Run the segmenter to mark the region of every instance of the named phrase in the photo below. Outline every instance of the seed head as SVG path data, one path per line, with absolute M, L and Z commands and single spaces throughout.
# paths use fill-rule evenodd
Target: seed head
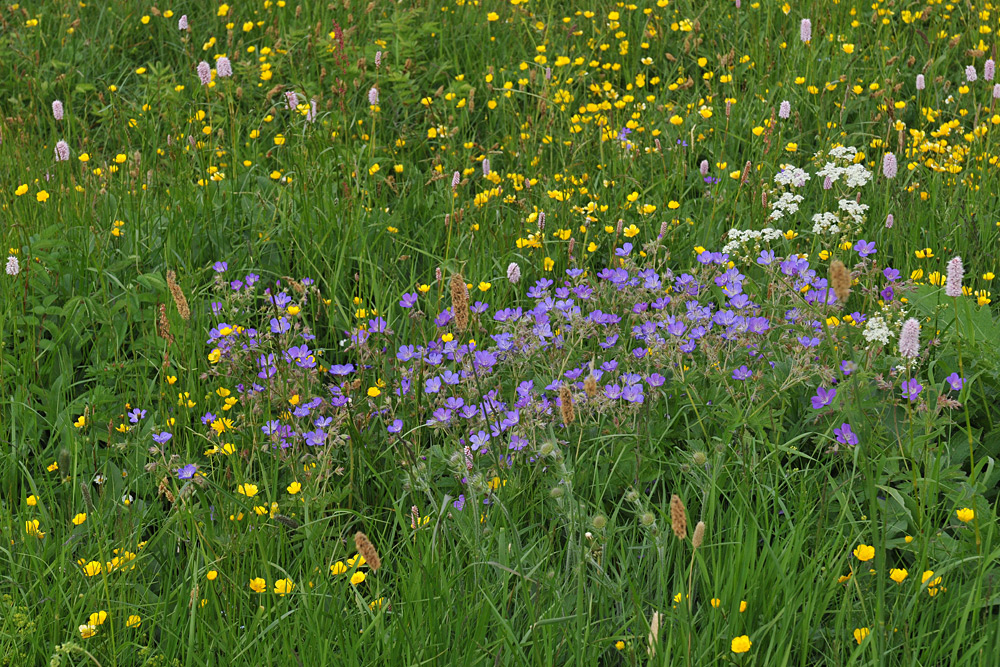
M 704 539 L 706 527 L 704 521 L 699 521 L 696 525 L 692 540 L 693 548 L 698 549 L 702 544 Z
M 851 277 L 850 273 L 841 260 L 834 260 L 830 266 L 830 282 L 837 298 L 842 304 L 846 302 L 850 294 Z
M 588 398 L 594 398 L 597 394 L 597 382 L 593 375 L 588 375 L 584 382 L 584 390 Z
M 381 561 L 378 553 L 365 533 L 358 531 L 355 535 L 355 545 L 358 552 L 366 561 L 372 572 L 377 571 L 381 565 Z
M 687 527 L 685 507 L 682 501 L 678 495 L 673 494 L 670 503 L 671 519 L 672 529 L 676 537 L 681 540 L 686 539 L 687 535 Z
M 568 384 L 563 384 L 560 388 L 559 394 L 560 402 L 560 410 L 564 425 L 568 425 L 574 421 L 575 417 L 574 407 L 570 388 Z
M 176 273 L 172 270 L 168 270 L 166 276 L 168 288 L 171 294 L 178 312 L 183 320 L 187 321 L 190 320 L 191 314 L 186 298 L 180 286 L 176 281 Z
M 454 274 L 451 279 L 450 284 L 450 289 L 452 301 L 452 312 L 456 326 L 459 331 L 464 331 L 468 325 L 469 317 L 469 299 L 468 290 L 464 279 L 461 274 Z

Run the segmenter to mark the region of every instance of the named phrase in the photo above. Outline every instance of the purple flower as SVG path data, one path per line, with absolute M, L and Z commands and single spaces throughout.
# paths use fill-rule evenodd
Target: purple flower
M 370 106 L 377 106 L 379 103 L 379 92 L 376 87 L 372 87 L 369 91 L 368 98 Z
M 890 152 L 884 155 L 883 160 L 883 174 L 888 179 L 893 179 L 897 174 L 897 161 L 895 155 Z
M 460 512 L 464 507 L 465 503 L 465 498 L 464 494 L 460 494 L 457 500 L 452 503 L 453 507 Z
M 945 380 L 953 391 L 961 391 L 964 385 L 964 378 L 953 372 L 945 378 Z
M 188 464 L 176 470 L 178 479 L 183 480 L 191 479 L 197 471 L 197 466 L 194 464 Z
M 889 267 L 883 270 L 883 274 L 886 279 L 890 281 L 898 281 L 901 276 L 900 270 Z
M 746 365 L 742 365 L 738 368 L 732 372 L 732 379 L 740 381 L 744 381 L 752 377 L 753 373 L 748 368 Z
M 56 161 L 68 161 L 70 156 L 70 150 L 67 141 L 61 140 L 56 143 L 54 150 Z
M 779 118 L 784 119 L 788 119 L 790 115 L 790 105 L 789 101 L 785 100 L 780 103 L 779 108 Z
M 231 77 L 233 73 L 230 60 L 225 56 L 221 56 L 216 62 L 216 67 L 217 73 L 220 78 Z
M 399 303 L 401 307 L 409 309 L 416 305 L 418 298 L 418 294 L 414 292 L 415 293 L 404 293 Z
M 988 59 L 984 64 L 983 77 L 985 81 L 992 81 L 994 77 L 995 69 L 995 63 L 993 59 Z
M 861 257 L 864 258 L 876 253 L 875 242 L 868 242 L 863 239 L 854 244 L 853 249 L 858 252 Z
M 178 22 L 178 26 L 179 30 L 183 31 L 188 29 L 189 25 L 187 15 L 182 15 Z
M 52 103 L 52 111 L 54 119 L 58 121 L 62 120 L 64 116 L 64 108 L 63 103 L 59 100 L 54 100 Z
M 133 410 L 128 413 L 130 423 L 136 424 L 140 420 L 146 416 L 146 410 L 142 410 L 137 408 Z
M 172 438 L 172 434 L 168 432 L 161 432 L 157 434 L 152 434 L 153 440 L 159 444 L 164 444 Z
M 918 91 L 925 89 L 925 78 L 923 74 L 917 74 L 915 82 L 915 86 Z
M 403 423 L 401 419 L 395 419 L 387 428 L 387 432 L 392 433 L 399 433 L 402 429 Z
M 833 431 L 838 442 L 845 445 L 853 446 L 859 444 L 859 440 L 856 434 L 852 431 L 851 427 L 848 423 L 844 423 Z
M 801 20 L 800 27 L 800 40 L 805 43 L 811 42 L 812 32 L 812 24 L 810 18 L 805 18 Z
M 205 61 L 201 61 L 197 67 L 197 74 L 202 85 L 208 85 L 211 81 L 211 66 Z
M 832 388 L 828 390 L 821 386 L 817 390 L 817 394 L 811 398 L 811 402 L 812 408 L 817 410 L 825 408 L 831 404 L 836 395 L 836 389 Z
M 477 451 L 481 448 L 486 445 L 490 438 L 489 434 L 482 430 L 470 435 L 471 451 Z
M 218 261 L 213 264 L 213 270 L 217 272 L 217 273 L 221 273 L 225 272 L 228 268 L 228 263 L 223 261 Z
M 353 364 L 347 363 L 349 364 L 336 364 L 330 366 L 329 373 L 337 376 L 344 376 L 354 372 L 355 368 Z
M 902 397 L 909 399 L 911 402 L 915 401 L 924 387 L 914 378 L 912 378 L 902 383 Z

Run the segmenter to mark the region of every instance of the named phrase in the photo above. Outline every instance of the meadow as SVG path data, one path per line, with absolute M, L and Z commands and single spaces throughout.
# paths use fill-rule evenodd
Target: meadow
M 576 3 L 545 0 L 141 1 L 8 3 L 0 15 L 0 244 L 7 251 L 0 295 L 0 665 L 187 667 L 193 665 L 995 665 L 1000 663 L 1000 323 L 992 292 L 1000 247 L 1000 83 L 995 77 L 1000 10 L 988 2 L 672 0 Z

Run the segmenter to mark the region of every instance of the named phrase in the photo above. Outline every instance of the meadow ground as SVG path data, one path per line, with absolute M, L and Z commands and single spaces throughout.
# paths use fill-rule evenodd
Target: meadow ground
M 995 43 L 1000 14 L 989 2 L 652 0 L 630 3 L 537 0 L 136 2 L 7 4 L 0 17 L 0 219 L 7 266 L 0 285 L 0 665 L 368 665 L 996 665 L 1000 659 L 1000 467 L 1000 326 L 991 293 L 1000 247 L 1000 116 Z

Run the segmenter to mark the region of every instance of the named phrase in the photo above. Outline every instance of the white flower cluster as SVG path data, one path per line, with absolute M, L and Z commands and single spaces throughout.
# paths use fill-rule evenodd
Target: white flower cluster
M 7 275 L 14 276 L 18 275 L 20 271 L 20 267 L 18 258 L 14 255 L 10 255 L 7 260 L 6 267 L 6 271 Z
M 890 337 L 896 335 L 889 328 L 884 319 L 879 315 L 875 315 L 868 320 L 865 326 L 863 333 L 864 338 L 870 343 L 877 342 L 884 346 L 888 345 Z
M 837 182 L 840 177 L 844 175 L 847 186 L 851 188 L 862 187 L 870 181 L 872 174 L 861 164 L 851 164 L 845 167 L 841 167 L 832 162 L 827 162 L 822 169 L 817 172 L 817 176 L 825 179 L 829 177 L 830 183 Z
M 832 158 L 852 161 L 856 158 L 857 150 L 853 146 L 839 146 L 832 149 L 829 154 Z
M 839 208 L 852 218 L 857 224 L 863 224 L 865 218 L 865 214 L 869 207 L 868 205 L 859 203 L 851 200 L 841 199 L 838 202 Z
M 786 165 L 782 170 L 775 175 L 774 179 L 775 183 L 782 185 L 797 187 L 802 187 L 811 178 L 809 173 L 797 167 Z
M 769 227 L 761 230 L 746 230 L 730 229 L 727 235 L 729 242 L 723 247 L 723 252 L 728 254 L 733 253 L 753 242 L 756 247 L 761 241 L 768 242 L 782 238 L 783 234 L 780 230 Z
M 772 206 L 772 211 L 769 217 L 773 220 L 777 220 L 787 215 L 791 215 L 795 213 L 799 210 L 799 203 L 805 200 L 803 196 L 794 194 L 789 192 L 784 192 Z
M 826 212 L 816 214 L 812 217 L 813 225 L 813 233 L 819 235 L 827 234 L 834 235 L 838 234 L 841 230 L 840 225 L 840 219 L 833 213 Z

